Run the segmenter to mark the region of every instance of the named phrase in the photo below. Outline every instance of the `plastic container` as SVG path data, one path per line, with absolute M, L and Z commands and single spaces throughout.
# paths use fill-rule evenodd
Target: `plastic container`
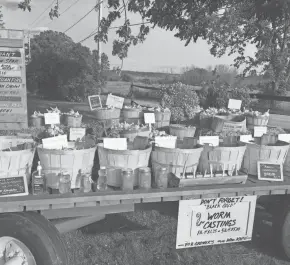
M 123 170 L 122 171 L 122 190 L 125 191 L 132 191 L 134 187 L 134 179 L 133 170 L 131 169 L 125 169 Z
M 99 171 L 98 172 L 99 178 L 98 176 L 97 185 L 97 190 L 106 190 L 107 188 L 107 172 L 106 167 L 102 166 L 101 166 Z
M 59 192 L 62 194 L 66 193 L 70 193 L 71 191 L 71 177 L 69 173 L 67 172 L 61 172 L 59 175 Z
M 151 187 L 151 169 L 148 167 L 142 167 L 144 168 L 139 168 L 139 188 L 142 189 L 150 189 Z
M 82 175 L 81 183 L 82 191 L 86 193 L 91 191 L 92 189 L 92 185 L 91 174 L 87 173 Z
M 156 187 L 160 189 L 166 189 L 168 186 L 168 177 L 167 168 L 162 167 L 162 168 L 159 169 L 157 173 L 156 180 L 155 178 L 156 183 Z

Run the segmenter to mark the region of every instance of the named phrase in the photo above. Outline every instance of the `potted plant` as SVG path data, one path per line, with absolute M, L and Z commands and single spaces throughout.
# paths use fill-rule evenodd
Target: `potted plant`
M 72 109 L 67 113 L 63 113 L 63 117 L 64 117 L 63 121 L 65 126 L 72 127 L 80 127 L 82 122 L 82 116 L 78 111 L 76 112 Z
M 38 128 L 42 128 L 40 127 L 44 126 L 44 114 L 41 113 L 37 111 L 33 111 L 35 112 L 30 116 L 30 126 Z

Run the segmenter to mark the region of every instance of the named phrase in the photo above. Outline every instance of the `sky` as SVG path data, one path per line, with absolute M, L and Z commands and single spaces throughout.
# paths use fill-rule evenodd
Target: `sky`
M 234 56 L 224 56 L 220 58 L 216 58 L 211 55 L 209 51 L 209 47 L 206 42 L 201 40 L 196 43 L 190 43 L 186 48 L 181 40 L 174 37 L 174 32 L 164 30 L 159 28 L 156 28 L 151 30 L 145 42 L 134 47 L 130 48 L 128 56 L 124 61 L 123 68 L 125 70 L 153 72 L 168 72 L 172 71 L 178 73 L 184 67 L 193 65 L 197 67 L 205 68 L 208 66 L 213 66 L 219 64 L 225 64 L 229 65 L 233 63 Z M 64 32 L 88 12 L 96 2 L 88 0 L 80 0 L 66 12 L 58 18 L 51 21 L 48 15 L 50 8 L 45 12 L 53 0 L 32 0 L 32 12 L 24 12 L 16 7 L 21 0 L 0 0 L 0 5 L 2 5 L 3 18 L 6 28 L 15 29 L 30 29 L 40 27 L 47 27 L 52 30 Z M 93 11 L 79 23 L 65 33 L 69 36 L 76 42 L 81 41 L 93 32 L 97 26 L 97 12 Z M 116 56 L 112 56 L 112 43 L 116 35 L 115 33 L 116 29 L 112 29 L 109 33 L 109 42 L 101 45 L 102 52 L 105 52 L 109 57 L 110 63 L 112 67 L 116 67 L 121 66 L 121 62 Z M 60 0 L 60 13 L 77 0 Z M 92 49 L 97 49 L 97 44 L 92 37 L 81 43 Z M 140 23 L 142 19 L 137 15 L 130 15 L 131 24 Z M 246 52 L 252 54 L 256 51 L 251 45 Z M 103 17 L 107 14 L 106 2 L 104 2 L 103 9 Z M 124 18 L 116 22 L 113 26 L 117 26 L 123 24 Z M 138 30 L 138 26 L 131 28 L 135 31 Z

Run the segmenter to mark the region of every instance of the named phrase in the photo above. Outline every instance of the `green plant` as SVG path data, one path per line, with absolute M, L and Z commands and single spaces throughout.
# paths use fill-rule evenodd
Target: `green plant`
M 187 119 L 191 119 L 195 117 L 196 113 L 200 112 L 199 99 L 195 91 L 192 90 L 191 86 L 185 85 L 179 82 L 169 85 L 162 85 L 160 90 L 161 96 L 161 106 L 164 108 L 169 108 L 171 112 L 171 119 L 175 122 L 179 122 Z

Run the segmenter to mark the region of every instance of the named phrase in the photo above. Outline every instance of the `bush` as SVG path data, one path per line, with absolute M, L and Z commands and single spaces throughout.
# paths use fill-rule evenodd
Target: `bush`
M 185 85 L 180 82 L 169 85 L 161 85 L 161 104 L 163 108 L 169 108 L 171 112 L 171 117 L 172 121 L 177 122 L 183 121 L 185 120 L 194 118 L 197 112 L 199 112 L 199 99 L 195 91 L 192 90 L 191 86 Z
M 242 100 L 242 107 L 249 108 L 252 102 L 250 95 L 251 90 L 247 87 L 238 87 L 232 88 L 229 84 L 215 81 L 213 81 L 204 84 L 202 89 L 199 93 L 201 105 L 204 108 L 214 107 L 217 108 L 227 108 L 229 99 L 235 99 Z
M 128 82 L 132 82 L 135 80 L 132 78 L 133 77 L 127 74 L 122 74 L 121 79 L 123 80 L 121 81 Z

